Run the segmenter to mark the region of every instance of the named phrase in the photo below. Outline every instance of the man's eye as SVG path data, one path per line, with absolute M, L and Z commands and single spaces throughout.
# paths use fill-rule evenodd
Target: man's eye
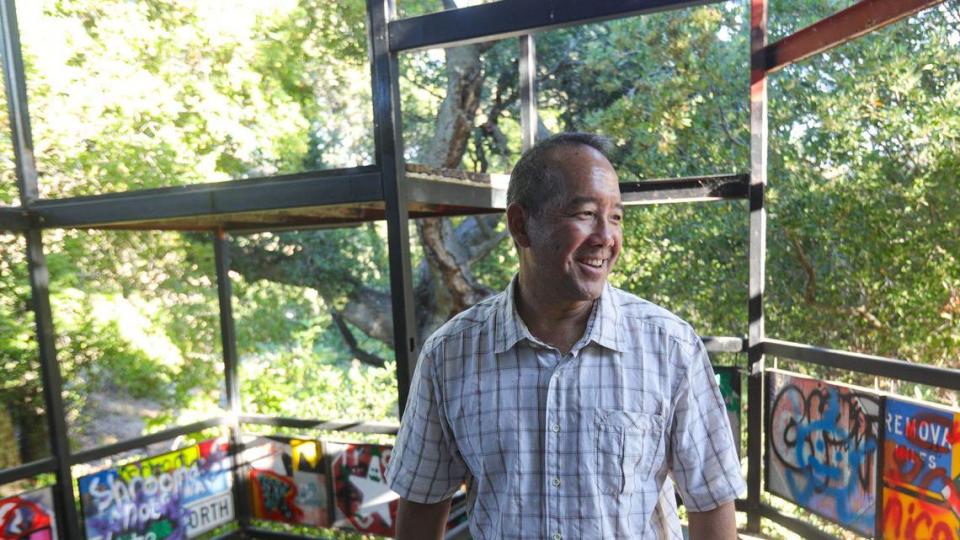
M 592 218 L 595 216 L 595 212 L 591 211 L 581 211 L 576 213 L 577 216 L 583 218 Z
M 621 215 L 616 214 L 611 216 L 611 221 L 615 222 L 616 223 L 622 223 L 623 219 L 623 215 Z

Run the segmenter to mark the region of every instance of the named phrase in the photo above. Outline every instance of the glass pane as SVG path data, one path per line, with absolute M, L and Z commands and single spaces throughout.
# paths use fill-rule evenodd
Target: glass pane
M 516 39 L 445 49 L 435 49 L 402 55 L 400 59 L 404 149 L 408 163 L 433 167 L 485 173 L 508 173 L 520 154 L 521 142 L 517 62 L 520 47 Z
M 373 151 L 369 65 L 366 47 L 365 9 L 363 0 L 336 2 L 305 0 L 279 2 L 186 0 L 181 2 L 107 2 L 94 5 L 80 0 L 43 0 L 18 4 L 42 195 L 56 197 L 274 175 L 308 170 L 358 166 L 370 162 Z
M 624 247 L 611 279 L 612 283 L 673 312 L 691 324 L 699 335 L 722 336 L 740 336 L 746 334 L 748 263 L 747 257 L 748 227 L 745 203 L 718 202 L 703 204 L 682 204 L 636 207 L 628 207 L 624 228 Z
M 397 3 L 397 14 L 399 18 L 411 17 L 441 11 L 448 9 L 454 9 L 495 2 L 500 0 L 399 0 Z
M 240 365 L 240 384 L 244 412 L 314 419 L 397 420 L 397 393 L 386 250 L 386 224 L 372 223 L 353 228 L 317 231 L 274 232 L 234 237 L 231 241 L 231 274 Z
M 768 239 L 767 334 L 777 338 L 955 368 L 960 367 L 960 226 L 960 187 L 956 175 L 960 145 L 960 43 L 956 30 L 956 13 L 938 7 L 784 70 L 771 80 L 770 206 Z
M 72 447 L 81 450 L 130 439 L 147 433 L 222 415 L 224 378 L 220 341 L 216 282 L 212 244 L 206 236 L 159 233 L 84 231 L 68 231 L 47 241 L 51 281 L 51 301 L 58 338 L 57 345 L 64 383 L 63 392 Z
M 771 43 L 847 8 L 857 3 L 858 0 L 810 0 L 803 2 L 799 2 L 788 0 L 770 0 L 768 10 L 768 30 L 769 42 Z
M 563 131 L 585 131 L 607 135 L 617 146 L 612 158 L 623 182 L 654 178 L 717 174 L 744 171 L 749 167 L 749 117 L 746 81 L 748 74 L 748 31 L 746 14 L 743 3 L 725 3 L 537 33 L 537 81 L 541 135 Z
M 23 236 L 0 232 L 0 367 L 4 374 L 0 381 L 0 470 L 48 457 L 50 452 L 44 399 L 26 255 L 26 244 Z
M 9 120 L 8 107 L 4 106 L 0 108 L 0 206 L 10 206 L 19 203 L 19 193 L 16 181 L 15 168 L 15 160 L 11 136 L 11 126 Z M 4 79 L 0 84 L 0 98 L 3 104 L 7 104 L 6 95 L 6 84 Z M 0 57 L 0 69 L 3 69 L 3 59 Z

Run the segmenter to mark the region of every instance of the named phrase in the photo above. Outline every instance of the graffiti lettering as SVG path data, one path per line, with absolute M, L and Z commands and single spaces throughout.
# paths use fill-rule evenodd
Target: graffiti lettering
M 935 540 L 960 540 L 960 524 L 956 515 L 936 505 L 915 497 L 889 489 L 884 489 L 884 503 L 883 522 L 884 538 L 897 539 L 903 538 L 914 539 L 921 538 Z
M 296 486 L 286 479 L 268 471 L 255 471 L 255 479 L 259 488 L 265 512 L 269 515 L 279 514 L 284 521 L 296 521 L 301 517 L 299 509 L 294 502 L 297 492 Z
M 0 500 L 0 540 L 14 539 L 21 540 L 56 540 L 56 528 L 53 510 L 53 491 L 49 488 L 45 488 Z
M 772 423 L 770 437 L 772 453 L 770 483 L 771 490 L 844 525 L 868 535 L 872 534 L 876 504 L 876 467 L 878 447 L 879 401 L 877 397 L 848 388 L 830 385 L 807 379 L 778 375 L 786 380 L 773 386 L 778 389 L 773 398 L 771 417 Z
M 49 528 L 50 520 L 45 511 L 36 503 L 18 498 L 6 499 L 0 510 L 0 533 L 2 538 L 18 538 L 27 537 L 28 534 Z
M 327 506 L 326 476 L 323 472 L 323 456 L 319 441 L 278 438 L 270 438 L 251 445 L 247 454 L 251 458 L 250 485 L 254 516 L 258 518 L 293 523 L 300 523 L 323 527 L 329 525 L 329 516 Z
M 193 527 L 193 523 L 205 524 L 202 516 L 197 520 L 192 520 L 191 509 L 200 501 L 230 492 L 230 471 L 226 442 L 218 443 L 211 440 L 185 449 L 84 477 L 78 480 L 84 512 L 87 537 L 92 539 L 122 537 L 162 540 L 168 538 L 185 538 L 200 532 Z M 220 517 L 221 523 L 232 519 L 232 503 L 226 511 L 231 517 L 205 510 L 211 518 Z

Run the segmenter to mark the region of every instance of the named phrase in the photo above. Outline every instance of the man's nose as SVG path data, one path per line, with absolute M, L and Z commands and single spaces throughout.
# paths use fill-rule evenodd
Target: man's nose
M 619 229 L 618 225 L 611 223 L 608 218 L 602 218 L 597 220 L 593 230 L 592 238 L 595 244 L 605 246 L 612 246 L 615 242 Z

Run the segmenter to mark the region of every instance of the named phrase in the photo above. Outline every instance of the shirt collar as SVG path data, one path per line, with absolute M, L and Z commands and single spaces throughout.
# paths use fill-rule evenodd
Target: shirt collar
M 582 348 L 591 341 L 618 352 L 623 352 L 619 333 L 619 310 L 616 304 L 612 285 L 606 283 L 601 296 L 594 305 L 584 335 L 572 349 L 576 351 Z M 508 351 L 519 342 L 525 339 L 533 343 L 543 343 L 531 334 L 516 310 L 515 303 L 516 285 L 518 277 L 516 274 L 500 298 L 495 310 L 494 325 L 495 346 L 494 353 L 498 354 Z

